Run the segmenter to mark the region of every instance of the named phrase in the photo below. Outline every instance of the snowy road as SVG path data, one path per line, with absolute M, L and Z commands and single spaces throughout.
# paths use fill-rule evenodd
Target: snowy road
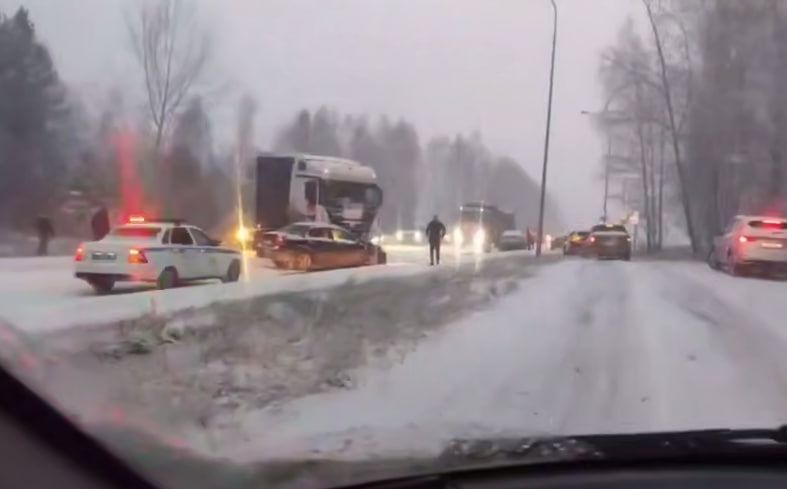
M 734 278 L 712 271 L 699 262 L 606 262 L 568 260 L 541 268 L 537 277 L 523 280 L 518 291 L 500 300 L 494 308 L 472 314 L 435 332 L 394 368 L 370 368 L 358 373 L 360 380 L 356 388 L 304 397 L 273 408 L 232 414 L 234 422 L 241 422 L 242 441 L 230 433 L 211 433 L 211 451 L 242 459 L 281 457 L 394 455 L 397 451 L 436 450 L 441 442 L 454 436 L 508 433 L 526 435 L 780 425 L 787 421 L 787 323 L 785 319 L 786 282 Z
M 0 258 L 0 318 L 5 319 L 25 330 L 41 330 L 81 322 L 80 313 L 89 313 L 97 320 L 105 318 L 99 311 L 107 310 L 106 320 L 121 318 L 128 312 L 149 309 L 151 301 L 159 301 L 163 304 L 169 298 L 185 299 L 178 302 L 189 306 L 197 306 L 225 293 L 228 287 L 216 281 L 199 282 L 173 291 L 159 292 L 152 284 L 117 284 L 112 293 L 105 296 L 97 296 L 86 283 L 73 277 L 73 262 L 70 256 L 51 257 Z M 282 271 L 272 268 L 269 262 L 252 257 L 248 261 L 248 272 L 242 280 L 252 296 L 260 285 L 265 285 L 272 290 L 277 286 L 271 279 L 275 277 L 291 276 L 280 282 L 284 291 L 295 282 L 299 285 L 305 282 L 319 285 L 323 282 L 330 284 L 335 282 L 337 278 L 365 273 L 363 268 L 311 273 L 305 275 L 298 272 Z M 425 267 L 428 262 L 428 250 L 424 247 L 408 246 L 393 246 L 388 248 L 389 264 L 394 272 L 403 266 Z M 457 257 L 450 253 L 443 253 L 446 266 L 457 262 Z M 461 261 L 473 261 L 472 255 L 463 255 Z

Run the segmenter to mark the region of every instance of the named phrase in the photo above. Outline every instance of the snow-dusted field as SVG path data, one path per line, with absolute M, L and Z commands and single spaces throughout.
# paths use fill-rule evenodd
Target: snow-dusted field
M 260 276 L 240 284 L 199 286 L 96 298 L 71 295 L 63 281 L 62 305 L 43 310 L 55 316 L 82 304 L 94 306 L 104 300 L 125 322 L 80 328 L 31 328 L 46 364 L 50 354 L 62 356 L 36 371 L 46 393 L 89 422 L 123 407 L 122 422 L 174 438 L 204 454 L 241 461 L 283 459 L 384 457 L 436 452 L 448 438 L 502 434 L 518 436 L 781 425 L 787 420 L 787 281 L 729 277 L 695 261 L 656 261 L 610 262 L 552 257 L 538 262 L 523 252 L 489 257 L 480 267 L 472 263 L 428 269 L 419 250 L 402 254 L 391 266 L 285 276 Z M 158 310 L 142 318 L 132 305 L 152 299 Z M 100 315 L 82 311 L 77 319 L 111 322 L 113 315 L 102 309 Z M 16 264 L 0 263 L 0 274 L 11 275 Z M 42 274 L 58 260 L 36 262 Z M 72 323 L 56 316 L 53 325 Z M 44 317 L 24 313 L 18 318 Z

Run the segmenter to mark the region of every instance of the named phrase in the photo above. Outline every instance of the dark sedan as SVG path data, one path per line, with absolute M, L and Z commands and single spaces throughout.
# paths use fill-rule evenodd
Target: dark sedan
M 386 263 L 386 253 L 378 246 L 358 238 L 346 230 L 338 226 L 322 223 L 304 222 L 290 225 L 277 231 L 265 233 L 262 239 L 265 256 L 271 259 L 277 268 L 307 271 L 381 264 Z
M 589 249 L 592 254 L 598 258 L 631 260 L 631 239 L 624 225 L 608 224 L 593 226 L 588 242 Z

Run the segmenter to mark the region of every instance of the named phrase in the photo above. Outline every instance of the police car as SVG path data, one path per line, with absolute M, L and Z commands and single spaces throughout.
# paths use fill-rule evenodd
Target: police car
M 207 279 L 219 279 L 225 282 L 237 282 L 241 272 L 241 255 L 237 250 L 221 247 L 219 242 L 208 237 L 203 230 L 179 220 L 146 220 L 141 217 L 131 217 L 128 223 L 112 229 L 108 235 L 100 240 L 81 244 L 74 255 L 75 276 L 86 281 L 99 293 L 109 292 L 117 282 L 126 281 L 155 283 L 159 289 L 170 288 L 187 281 Z

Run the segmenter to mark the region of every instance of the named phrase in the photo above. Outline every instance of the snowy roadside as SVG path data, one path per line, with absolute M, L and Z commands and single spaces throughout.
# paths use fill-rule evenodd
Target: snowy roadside
M 146 424 L 148 431 L 194 439 L 193 432 L 232 431 L 229 413 L 273 407 L 287 400 L 318 392 L 347 389 L 356 385 L 355 371 L 363 366 L 389 366 L 400 362 L 414 347 L 436 329 L 475 310 L 482 309 L 516 289 L 519 280 L 533 274 L 536 261 L 529 255 L 513 253 L 488 258 L 480 267 L 470 263 L 456 267 L 380 267 L 324 273 L 317 284 L 306 275 L 285 277 L 288 285 L 254 284 L 253 292 L 241 284 L 219 297 L 201 298 L 206 305 L 144 315 L 125 320 L 41 332 L 29 338 L 31 349 L 39 360 L 29 377 L 56 403 L 88 423 L 100 422 L 122 411 L 122 418 Z M 198 295 L 211 287 L 194 287 L 174 293 L 198 291 Z M 554 258 L 545 258 L 538 263 L 550 263 Z

